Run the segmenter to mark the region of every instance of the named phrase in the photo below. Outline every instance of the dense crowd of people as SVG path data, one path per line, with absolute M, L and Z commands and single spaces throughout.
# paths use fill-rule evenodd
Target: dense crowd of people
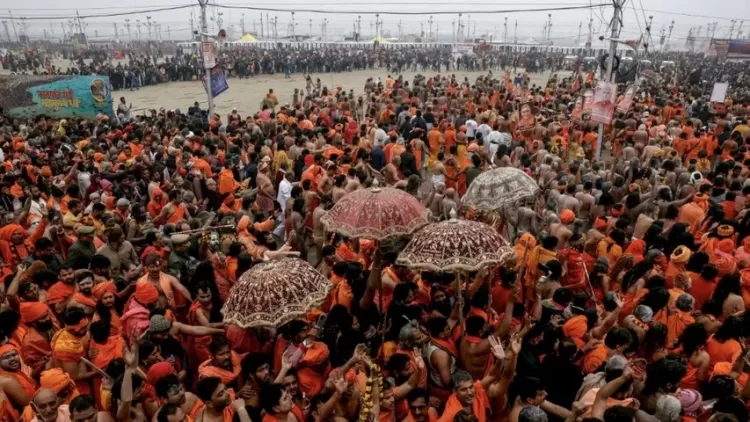
M 114 118 L 103 115 L 93 119 L 10 118 L 0 114 L 0 219 L 0 421 L 240 421 L 244 422 L 361 421 L 399 422 L 690 421 L 735 422 L 748 421 L 750 310 L 750 140 L 748 84 L 734 65 L 705 61 L 701 78 L 736 78 L 724 103 L 710 103 L 710 83 L 687 84 L 681 79 L 643 81 L 628 109 L 617 111 L 602 138 L 605 159 L 597 159 L 597 126 L 575 112 L 576 97 L 596 83 L 594 74 L 553 75 L 545 87 L 532 84 L 527 73 L 489 72 L 472 81 L 441 72 L 441 55 L 368 52 L 355 56 L 296 53 L 292 69 L 299 72 L 387 67 L 392 75 L 367 80 L 363 95 L 309 81 L 305 92 L 280 101 L 271 89 L 258 110 L 221 116 L 193 107 L 132 117 L 123 97 Z M 512 260 L 460 278 L 452 274 L 413 270 L 397 263 L 403 241 L 378 243 L 328 232 L 321 218 L 347 194 L 377 184 L 402 189 L 423 203 L 433 221 L 461 218 L 489 219 L 461 205 L 469 185 L 484 172 L 505 166 L 521 169 L 536 181 L 541 193 L 504 209 L 491 225 L 512 243 Z M 246 328 L 224 322 L 221 307 L 242 275 L 261 262 L 291 257 L 305 259 L 332 283 L 326 300 L 306 315 L 278 327 Z M 241 50 L 228 56 L 274 72 L 285 66 L 285 54 Z M 411 65 L 425 73 L 407 81 L 396 73 Z M 691 73 L 690 56 L 676 56 L 678 72 Z M 181 64 L 186 54 L 166 63 Z

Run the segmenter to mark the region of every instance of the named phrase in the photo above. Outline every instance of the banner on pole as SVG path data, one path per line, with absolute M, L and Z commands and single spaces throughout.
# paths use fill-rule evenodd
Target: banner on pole
M 617 111 L 624 113 L 628 112 L 630 110 L 636 91 L 635 86 L 631 84 L 627 86 L 624 92 L 622 97 L 620 99 L 617 104 Z
M 716 102 L 723 103 L 726 97 L 727 92 L 728 88 L 728 83 L 718 83 L 718 82 L 713 85 L 712 93 L 710 99 L 711 102 Z
M 216 97 L 222 93 L 228 90 L 228 83 L 224 72 L 222 68 L 217 66 L 212 69 L 210 73 L 211 81 L 211 92 L 212 98 Z M 205 79 L 202 79 L 205 90 L 206 88 L 205 83 Z
M 594 97 L 594 101 L 591 114 L 591 121 L 607 125 L 611 123 L 615 107 L 617 89 L 616 84 L 604 81 L 599 81 L 596 86 Z
M 202 50 L 203 56 L 204 68 L 209 69 L 213 69 L 216 65 L 216 47 L 213 41 L 203 41 L 202 44 Z

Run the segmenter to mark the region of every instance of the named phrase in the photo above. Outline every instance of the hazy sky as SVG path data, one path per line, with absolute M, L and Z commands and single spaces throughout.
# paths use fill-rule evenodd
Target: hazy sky
M 280 36 L 290 33 L 291 10 L 313 9 L 329 12 L 353 12 L 345 14 L 296 12 L 294 17 L 296 34 L 310 34 L 320 37 L 323 20 L 328 19 L 327 33 L 329 41 L 351 35 L 357 17 L 361 15 L 361 35 L 366 39 L 374 35 L 375 13 L 385 11 L 424 12 L 423 15 L 381 15 L 382 35 L 399 36 L 399 22 L 403 34 L 419 34 L 423 29 L 425 38 L 430 34 L 430 12 L 463 12 L 462 23 L 470 22 L 471 35 L 492 37 L 503 41 L 505 17 L 508 23 L 508 40 L 513 41 L 516 20 L 518 24 L 517 35 L 520 42 L 532 36 L 540 40 L 550 12 L 552 27 L 550 37 L 555 44 L 573 45 L 579 33 L 579 24 L 583 22 L 581 42 L 585 41 L 588 31 L 589 20 L 593 19 L 594 36 L 607 33 L 607 24 L 612 15 L 612 6 L 589 10 L 549 11 L 492 14 L 487 11 L 609 4 L 607 0 L 551 0 L 454 2 L 447 0 L 416 0 L 412 1 L 384 0 L 377 2 L 361 0 L 322 0 L 315 2 L 300 0 L 279 0 L 272 2 L 233 0 L 215 0 L 218 5 L 258 7 L 272 7 L 289 11 L 261 11 L 209 7 L 208 12 L 210 32 L 216 32 L 216 20 L 222 19 L 224 28 L 236 37 L 240 36 L 243 13 L 245 30 L 260 33 L 261 12 L 265 22 L 266 12 L 271 19 L 278 18 L 277 31 Z M 69 20 L 75 17 L 77 7 L 81 16 L 138 11 L 144 12 L 128 16 L 85 18 L 86 33 L 89 38 L 111 38 L 115 33 L 114 23 L 118 25 L 118 39 L 128 39 L 125 19 L 130 19 L 130 37 L 138 39 L 136 21 L 141 20 L 140 34 L 143 39 L 148 38 L 147 16 L 151 16 L 151 22 L 160 24 L 162 39 L 186 40 L 189 36 L 191 9 L 194 13 L 196 29 L 200 10 L 195 0 L 195 7 L 169 11 L 149 12 L 149 9 L 190 4 L 176 0 L 133 0 L 126 2 L 104 0 L 94 3 L 88 0 L 70 0 L 63 2 L 51 0 L 4 0 L 3 5 L 6 10 L 0 10 L 0 20 L 7 21 L 9 35 L 14 38 L 14 32 L 23 33 L 25 25 L 31 38 L 59 38 L 63 32 L 62 24 L 70 31 Z M 637 38 L 645 28 L 648 17 L 653 15 L 652 42 L 658 44 L 662 27 L 667 31 L 671 22 L 675 21 L 670 44 L 682 46 L 691 27 L 702 25 L 700 36 L 706 35 L 707 23 L 718 22 L 716 36 L 726 37 L 735 17 L 750 15 L 750 0 L 721 0 L 717 1 L 693 0 L 627 0 L 624 15 L 624 26 L 621 38 L 628 39 Z M 432 16 L 432 33 L 439 33 L 443 40 L 450 40 L 458 13 Z M 743 38 L 750 34 L 750 16 L 747 22 L 738 21 L 734 26 L 735 37 L 741 28 Z M 62 16 L 66 19 L 30 19 L 34 17 Z M 0 38 L 6 39 L 5 29 L 0 26 Z M 21 17 L 30 18 L 23 23 Z M 8 20 L 11 12 L 14 20 Z

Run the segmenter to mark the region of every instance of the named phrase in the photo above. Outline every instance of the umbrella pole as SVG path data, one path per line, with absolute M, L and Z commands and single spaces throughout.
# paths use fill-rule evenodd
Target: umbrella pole
M 458 284 L 459 288 L 458 291 L 458 295 L 459 313 L 460 337 L 463 337 L 464 333 L 465 322 L 464 311 L 464 301 L 462 284 L 463 274 L 462 272 L 457 272 L 456 276 L 458 277 Z

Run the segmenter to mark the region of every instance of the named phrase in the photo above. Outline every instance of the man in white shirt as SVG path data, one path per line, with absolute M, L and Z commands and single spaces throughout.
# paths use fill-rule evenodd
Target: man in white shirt
M 470 119 L 465 122 L 466 130 L 466 134 L 469 141 L 471 141 L 475 138 L 475 134 L 477 127 L 477 123 L 473 118 L 473 114 Z
M 482 139 L 487 140 L 489 134 L 492 130 L 492 129 L 488 124 L 488 119 L 484 118 L 482 119 L 482 123 L 476 130 L 476 132 L 478 132 L 482 134 Z
M 290 171 L 286 171 L 284 177 L 279 184 L 277 197 L 277 201 L 280 205 L 282 211 L 279 219 L 281 224 L 278 225 L 274 231 L 273 234 L 285 240 L 285 213 L 288 199 L 291 199 L 291 193 L 293 188 L 294 172 Z M 283 167 L 286 163 L 282 163 L 281 167 L 284 171 Z

